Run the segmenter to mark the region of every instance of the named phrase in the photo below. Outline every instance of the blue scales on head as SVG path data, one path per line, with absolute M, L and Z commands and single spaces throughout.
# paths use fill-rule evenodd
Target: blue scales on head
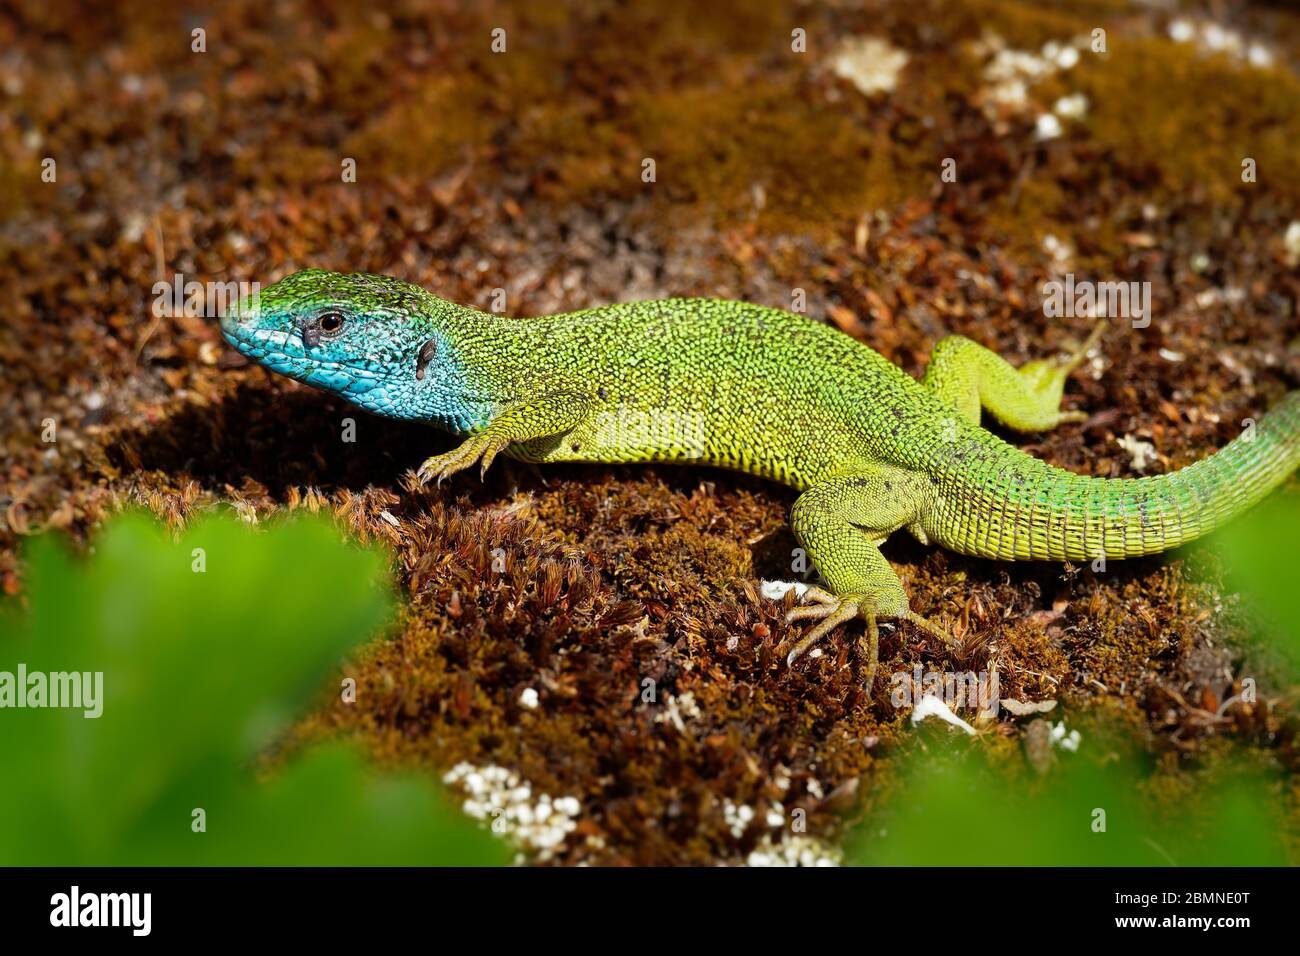
M 440 299 L 419 287 L 385 276 L 305 270 L 282 279 L 221 320 L 223 337 L 241 353 L 275 372 L 335 394 L 382 416 L 426 421 L 454 432 L 465 432 L 485 424 L 490 411 L 477 396 L 490 390 L 475 380 L 458 356 L 458 330 L 490 317 Z

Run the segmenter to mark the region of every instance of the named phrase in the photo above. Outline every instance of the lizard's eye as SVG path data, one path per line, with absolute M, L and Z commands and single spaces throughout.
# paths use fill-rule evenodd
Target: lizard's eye
M 323 335 L 331 336 L 339 333 L 342 329 L 344 325 L 344 317 L 341 313 L 335 312 L 327 312 L 320 316 L 317 323 L 318 328 Z

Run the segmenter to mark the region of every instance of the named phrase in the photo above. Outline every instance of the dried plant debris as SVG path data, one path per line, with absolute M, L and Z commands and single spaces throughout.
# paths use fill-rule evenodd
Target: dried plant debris
M 221 343 L 210 313 L 226 282 L 271 281 L 303 266 L 396 274 L 466 304 L 530 315 L 669 294 L 741 298 L 823 317 L 917 375 L 938 338 L 961 332 L 1020 362 L 1066 351 L 1084 339 L 1094 318 L 1045 314 L 1043 286 L 1066 278 L 1148 284 L 1150 322 L 1117 324 L 1066 394 L 1090 418 L 1019 442 L 1039 457 L 1083 474 L 1123 478 L 1170 471 L 1222 447 L 1297 382 L 1300 17 L 1280 5 L 1167 13 L 1150 5 L 979 0 L 827 5 L 726 3 L 491 7 L 440 0 L 376 9 L 344 3 L 234 1 L 193 17 L 150 3 L 113 11 L 32 4 L 0 11 L 1 390 L 0 586 L 24 595 L 20 539 L 53 528 L 78 540 L 125 504 L 141 504 L 175 529 L 207 510 L 230 509 L 253 525 L 283 511 L 325 512 L 359 540 L 383 542 L 406 600 L 398 628 L 341 669 L 358 687 L 351 706 L 324 692 L 284 745 L 345 737 L 377 763 L 489 781 L 465 795 L 489 820 L 501 809 L 525 860 L 556 864 L 835 862 L 838 836 L 899 785 L 898 763 L 953 727 L 909 720 L 926 674 L 996 674 L 1004 700 L 1060 703 L 1047 717 L 986 716 L 939 690 L 942 706 L 977 732 L 972 745 L 1041 770 L 1103 747 L 1103 723 L 1149 759 L 1155 802 L 1239 747 L 1268 769 L 1297 766 L 1294 678 L 1269 661 L 1258 625 L 1225 583 L 1223 561 L 1203 547 L 1156 559 L 1087 566 L 1010 565 L 964 558 L 898 538 L 885 545 L 920 613 L 947 621 L 961 642 L 952 653 L 907 628 L 883 627 L 874 682 L 855 630 L 787 669 L 777 649 L 793 635 L 782 619 L 794 596 L 765 597 L 763 582 L 812 583 L 785 523 L 793 491 L 743 476 L 694 468 L 494 466 L 486 481 L 459 475 L 440 489 L 415 489 L 408 473 L 453 440 L 416 424 L 383 421 L 250 367 Z M 1295 787 L 1277 798 L 1297 833 Z

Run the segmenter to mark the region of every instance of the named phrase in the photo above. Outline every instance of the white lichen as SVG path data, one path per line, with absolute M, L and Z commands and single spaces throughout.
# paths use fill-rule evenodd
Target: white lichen
M 873 36 L 848 37 L 833 49 L 830 59 L 830 67 L 836 75 L 851 82 L 860 92 L 867 96 L 894 91 L 900 74 L 908 61 L 908 53 L 895 47 L 884 38 Z
M 939 697 L 932 695 L 927 695 L 922 697 L 913 709 L 910 718 L 913 725 L 928 717 L 936 717 L 961 729 L 969 735 L 976 735 L 977 731 L 971 725 L 954 714 L 947 704 Z
M 1126 435 L 1116 440 L 1118 445 L 1130 455 L 1130 464 L 1134 471 L 1143 472 L 1156 458 L 1156 451 L 1154 445 L 1150 442 L 1139 439 L 1132 435 Z
M 784 834 L 780 839 L 775 840 L 766 835 L 746 858 L 746 865 L 756 867 L 796 867 L 841 866 L 842 854 L 839 848 L 805 834 Z
M 782 601 L 788 591 L 794 590 L 798 600 L 802 600 L 809 589 L 809 585 L 799 582 L 763 581 L 760 588 L 761 595 L 766 599 L 776 601 Z
M 693 693 L 688 691 L 678 696 L 669 694 L 665 701 L 664 708 L 656 714 L 654 719 L 656 723 L 671 723 L 681 734 L 686 732 L 685 718 L 695 719 L 701 717 L 701 712 L 694 698 Z
M 976 55 L 989 57 L 982 72 L 988 85 L 979 94 L 987 113 L 994 118 L 1000 113 L 1022 113 L 1030 107 L 1030 88 L 1040 81 L 1055 74 L 1073 69 L 1081 60 L 1080 50 L 1089 48 L 1089 37 L 1080 37 L 1066 41 L 1049 41 L 1038 52 L 1008 48 L 999 36 L 989 33 L 972 47 Z M 1038 118 L 1037 133 L 1040 139 L 1050 139 L 1058 135 L 1059 120 L 1050 119 L 1052 113 L 1044 113 Z
M 1040 141 L 1046 141 L 1057 138 L 1062 134 L 1063 128 L 1057 116 L 1051 113 L 1043 113 L 1037 119 L 1035 129 L 1035 138 Z
M 1080 120 L 1087 114 L 1089 103 L 1087 96 L 1082 93 L 1076 93 L 1058 98 L 1053 107 L 1055 114 L 1065 119 Z
M 1065 723 L 1061 722 L 1052 727 L 1050 738 L 1053 745 L 1069 752 L 1077 752 L 1081 743 L 1081 735 L 1078 729 L 1067 731 Z
M 1052 258 L 1054 268 L 1062 271 L 1067 268 L 1073 256 L 1073 249 L 1068 243 L 1049 233 L 1043 236 L 1041 243 L 1043 250 Z
M 1300 266 L 1300 220 L 1293 220 L 1288 226 L 1283 238 L 1286 264 L 1290 267 Z
M 533 788 L 512 771 L 499 766 L 478 767 L 463 761 L 444 774 L 444 783 L 462 790 L 468 795 L 461 807 L 469 817 L 490 822 L 490 829 L 541 862 L 547 862 L 561 849 L 570 833 L 576 828 L 582 806 L 575 796 L 553 798 L 546 794 L 534 794 Z
M 1257 68 L 1272 67 L 1276 58 L 1268 46 L 1257 40 L 1249 40 L 1238 31 L 1209 20 L 1187 17 L 1178 17 L 1171 20 L 1167 28 L 1167 34 L 1175 43 L 1192 44 L 1205 53 L 1228 55 Z
M 724 819 L 733 837 L 740 838 L 750 823 L 754 819 L 755 813 L 754 808 L 746 804 L 738 805 L 726 798 L 723 802 L 723 813 Z

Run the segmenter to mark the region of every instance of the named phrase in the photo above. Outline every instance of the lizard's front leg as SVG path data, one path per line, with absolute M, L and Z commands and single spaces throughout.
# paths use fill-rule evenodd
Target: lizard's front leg
M 555 394 L 519 402 L 508 406 L 484 428 L 450 451 L 427 459 L 417 472 L 421 484 L 436 478 L 438 485 L 447 477 L 481 460 L 480 477 L 484 476 L 493 459 L 512 445 L 563 434 L 580 424 L 589 413 L 591 403 L 582 397 L 569 394 Z
M 875 625 L 877 617 L 908 619 L 947 642 L 951 640 L 940 630 L 911 611 L 905 590 L 878 547 L 891 532 L 917 521 L 928 499 L 928 483 L 922 475 L 881 465 L 870 470 L 836 478 L 813 486 L 797 499 L 791 513 L 791 528 L 831 592 L 815 589 L 809 593 L 815 604 L 792 610 L 786 620 L 814 619 L 820 621 L 788 652 L 788 664 L 839 625 L 860 616 L 867 620 L 874 662 L 876 642 Z

